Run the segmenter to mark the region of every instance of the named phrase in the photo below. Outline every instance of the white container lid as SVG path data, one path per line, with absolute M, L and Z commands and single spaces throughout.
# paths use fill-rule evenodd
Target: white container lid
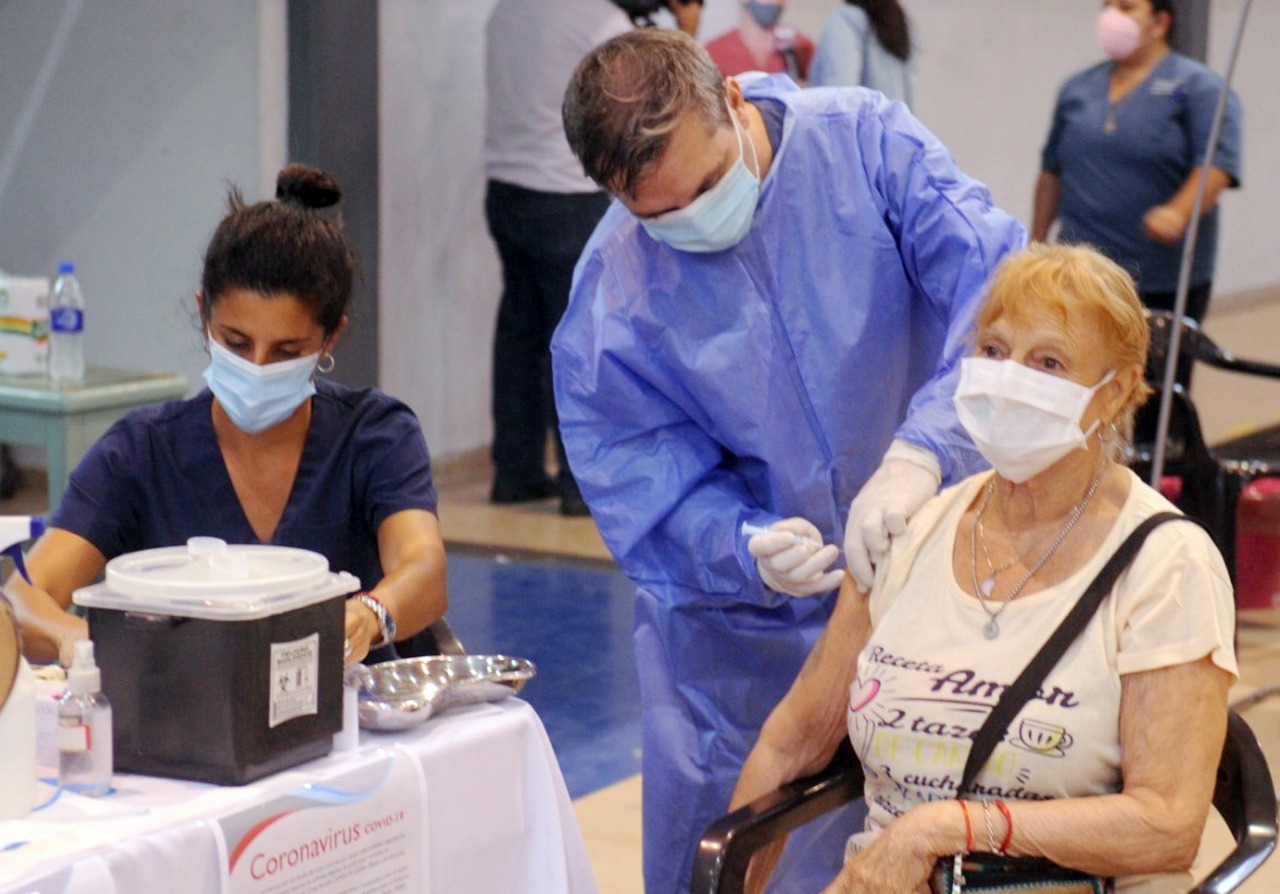
M 193 537 L 186 546 L 159 548 L 125 554 L 107 562 L 105 582 L 75 590 L 72 599 L 78 606 L 226 621 L 254 620 L 299 608 L 360 589 L 359 579 L 346 572 L 330 573 L 327 557 L 313 551 L 270 545 L 229 545 L 216 537 Z

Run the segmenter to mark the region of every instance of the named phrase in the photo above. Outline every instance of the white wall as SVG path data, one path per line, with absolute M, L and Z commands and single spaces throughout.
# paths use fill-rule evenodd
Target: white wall
M 382 383 L 417 408 L 437 455 L 485 446 L 489 439 L 489 350 L 499 284 L 496 262 L 482 219 L 481 116 L 483 93 L 479 37 L 492 0 L 382 0 L 382 156 Z M 1099 58 L 1092 34 L 1098 3 L 1069 0 L 904 0 L 921 42 L 919 115 L 949 146 L 964 169 L 989 185 L 997 202 L 1026 223 L 1029 219 L 1033 186 L 1056 91 L 1066 76 Z M 1265 173 L 1280 167 L 1280 125 L 1271 92 L 1280 79 L 1280 59 L 1268 47 L 1280 30 L 1280 3 L 1255 2 L 1235 82 L 1246 110 L 1246 188 L 1226 196 L 1217 290 L 1224 307 L 1236 291 L 1280 282 L 1280 255 L 1273 247 L 1280 209 Z M 1220 0 L 1213 5 L 1210 64 L 1222 70 L 1243 0 Z M 790 0 L 784 21 L 816 39 L 835 0 Z M 704 40 L 735 24 L 737 0 L 706 0 L 700 35 Z
M 0 0 L 0 173 L 11 173 L 0 182 L 0 267 L 19 274 L 51 275 L 61 259 L 76 261 L 87 296 L 87 356 L 90 363 L 181 372 L 195 385 L 205 362 L 193 316 L 202 250 L 224 210 L 227 183 L 239 183 L 248 196 L 258 196 L 264 152 L 282 147 L 283 115 L 260 108 L 263 101 L 280 101 L 278 63 L 283 66 L 283 30 L 271 27 L 273 7 L 283 8 L 283 0 L 222 0 L 216 3 L 168 0 Z M 60 48 L 54 42 L 61 26 L 66 39 Z
M 90 362 L 175 370 L 197 383 L 205 361 L 190 316 L 201 252 L 222 211 L 225 185 L 236 181 L 251 199 L 266 194 L 284 157 L 284 0 L 0 0 L 0 267 L 20 273 L 49 273 L 64 256 L 79 261 L 89 295 Z M 501 281 L 482 215 L 482 28 L 494 0 L 380 0 L 381 233 L 380 384 L 417 409 L 437 457 L 482 447 L 490 440 L 489 392 L 492 327 Z M 1025 221 L 1054 94 L 1065 76 L 1097 58 L 1091 34 L 1098 3 L 1069 0 L 904 0 L 921 38 L 919 114 L 948 144 L 965 170 L 989 184 L 998 202 Z M 1227 196 L 1217 284 L 1224 308 L 1235 291 L 1280 284 L 1280 253 L 1274 249 L 1280 214 L 1269 172 L 1280 169 L 1280 111 L 1271 93 L 1280 79 L 1280 56 L 1269 50 L 1280 30 L 1280 3 L 1256 1 L 1235 82 L 1246 109 L 1245 188 Z M 1210 64 L 1222 68 L 1243 0 L 1218 0 L 1213 5 Z M 836 0 L 791 0 L 786 21 L 815 37 Z M 706 34 L 733 24 L 737 0 L 706 0 Z M 40 71 L 64 14 L 70 20 L 65 46 L 41 93 Z
M 406 401 L 418 413 L 434 456 L 450 454 L 487 445 L 492 437 L 489 407 L 491 337 L 501 284 L 497 258 L 483 217 L 483 27 L 494 0 L 384 0 L 379 5 L 380 93 L 380 381 L 382 388 Z

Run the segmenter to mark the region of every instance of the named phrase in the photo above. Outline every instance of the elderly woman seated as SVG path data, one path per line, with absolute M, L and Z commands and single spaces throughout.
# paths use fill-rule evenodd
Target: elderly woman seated
M 1207 817 L 1225 733 L 1228 688 L 1235 677 L 1232 589 L 1222 558 L 1204 529 L 1186 522 L 1159 525 L 1043 685 L 1011 723 L 963 802 L 956 799 L 957 785 L 975 734 L 1002 690 L 1018 676 L 1128 534 L 1145 519 L 1172 506 L 1118 462 L 1134 413 L 1150 391 L 1142 379 L 1149 334 L 1132 280 L 1119 267 L 1088 248 L 1034 245 L 1001 264 L 976 323 L 974 355 L 964 359 L 955 399 L 961 421 L 993 468 L 942 492 L 917 514 L 881 564 L 868 594 L 846 576 L 831 623 L 788 693 L 766 723 L 735 788 L 734 807 L 822 766 L 847 734 L 865 771 L 866 829 L 849 840 L 844 869 L 830 891 L 917 892 L 939 859 L 967 850 L 1046 857 L 1062 865 L 1115 880 L 1120 891 L 1186 891 Z

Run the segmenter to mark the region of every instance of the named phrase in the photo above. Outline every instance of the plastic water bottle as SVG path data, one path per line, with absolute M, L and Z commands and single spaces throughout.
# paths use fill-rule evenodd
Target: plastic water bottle
M 53 287 L 50 316 L 50 377 L 55 382 L 79 382 L 84 378 L 85 370 L 84 347 L 84 300 L 73 262 L 62 262 Z

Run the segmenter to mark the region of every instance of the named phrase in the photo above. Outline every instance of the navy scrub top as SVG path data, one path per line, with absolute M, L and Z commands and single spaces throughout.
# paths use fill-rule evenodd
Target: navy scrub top
M 119 421 L 93 446 L 75 470 L 51 524 L 89 540 L 109 559 L 127 552 L 183 544 L 194 535 L 216 536 L 236 545 L 259 543 L 236 495 L 216 441 L 211 418 L 212 394 L 206 389 L 190 399 L 135 410 Z M 271 544 L 309 549 L 327 556 L 332 571 L 348 571 L 359 578 L 363 589 L 371 589 L 383 577 L 377 549 L 377 529 L 386 518 L 407 508 L 436 512 L 437 501 L 426 443 L 417 419 L 409 407 L 373 389 L 355 390 L 318 378 L 310 425 L 293 488 Z
M 1131 273 L 1143 292 L 1171 292 L 1176 289 L 1183 243 L 1165 244 L 1145 236 L 1142 221 L 1147 211 L 1170 200 L 1204 158 L 1222 79 L 1206 66 L 1175 52 L 1162 58 L 1145 80 L 1115 104 L 1107 100 L 1112 62 L 1098 64 L 1070 78 L 1060 91 L 1050 133 L 1042 153 L 1042 170 L 1059 175 L 1061 186 L 1058 214 L 1061 221 L 1060 242 L 1092 244 Z M 1213 162 L 1238 185 L 1241 178 L 1242 109 L 1238 97 L 1231 92 Z M 1213 281 L 1219 211 L 1216 207 L 1202 216 L 1192 268 L 1191 286 L 1200 286 Z

